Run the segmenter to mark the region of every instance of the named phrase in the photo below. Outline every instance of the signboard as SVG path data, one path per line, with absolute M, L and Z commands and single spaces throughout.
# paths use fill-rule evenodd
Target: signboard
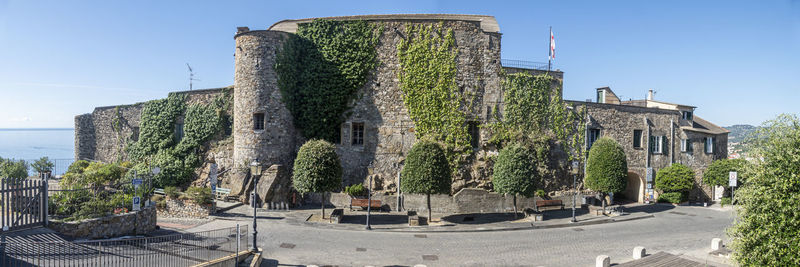
M 577 161 L 573 161 L 572 164 L 572 168 L 574 169 L 578 169 L 579 167 L 579 162 Z
M 648 182 L 652 182 L 654 179 L 654 174 L 653 169 L 652 167 L 648 167 L 646 170 L 646 181 Z
M 141 210 L 141 206 L 140 197 L 136 196 L 134 197 L 133 198 L 133 209 L 134 211 L 138 211 Z
M 211 186 L 212 194 L 215 194 L 217 185 L 217 174 L 218 176 L 217 165 L 214 163 L 212 163 L 210 167 L 209 174 L 209 181 Z
M 652 189 L 652 183 L 648 183 L 647 185 L 647 189 Z
M 729 172 L 729 186 L 734 187 L 738 186 L 737 185 L 737 172 L 733 171 L 731 172 Z

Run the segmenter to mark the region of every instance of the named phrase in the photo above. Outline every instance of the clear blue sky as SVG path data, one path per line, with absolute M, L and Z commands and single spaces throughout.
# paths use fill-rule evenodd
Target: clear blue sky
M 553 27 L 557 44 L 555 64 L 565 72 L 564 93 L 566 99 L 583 100 L 593 97 L 595 87 L 609 86 L 624 99 L 644 97 L 648 87 L 657 90 L 656 99 L 697 106 L 696 114 L 720 125 L 743 123 L 757 124 L 780 113 L 800 113 L 800 2 L 794 1 L 588 1 L 519 1 L 249 1 L 0 1 L 0 128 L 72 127 L 74 115 L 91 112 L 93 107 L 131 103 L 164 97 L 171 91 L 188 89 L 187 61 L 194 68 L 200 81 L 195 82 L 195 88 L 210 88 L 232 85 L 234 76 L 234 34 L 238 25 L 261 30 L 282 19 L 365 14 L 410 13 L 457 13 L 494 15 L 502 31 L 502 58 L 546 62 L 549 26 Z

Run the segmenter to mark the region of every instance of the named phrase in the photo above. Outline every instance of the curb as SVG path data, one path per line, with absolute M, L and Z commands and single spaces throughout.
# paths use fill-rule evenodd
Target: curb
M 320 229 L 334 230 L 351 231 L 365 231 L 389 233 L 455 233 L 478 232 L 489 232 L 512 231 L 527 230 L 565 228 L 572 227 L 620 222 L 631 221 L 650 218 L 655 218 L 653 214 L 646 215 L 626 218 L 608 218 L 599 220 L 571 223 L 567 223 L 548 225 L 535 225 L 515 227 L 497 228 L 471 229 L 449 230 L 432 230 L 421 228 L 410 228 L 406 227 L 398 228 L 389 228 L 366 230 L 362 229 L 343 228 L 339 228 L 332 225 L 322 225 L 310 222 L 300 222 L 294 225 L 309 227 L 314 227 Z

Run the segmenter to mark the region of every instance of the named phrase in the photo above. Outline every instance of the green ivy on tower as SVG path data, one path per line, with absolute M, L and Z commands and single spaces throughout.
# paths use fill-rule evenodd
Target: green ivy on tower
M 465 105 L 465 97 L 460 91 L 456 82 L 456 57 L 458 52 L 455 43 L 454 33 L 452 29 L 445 29 L 442 22 L 437 25 L 406 25 L 405 39 L 398 44 L 398 55 L 400 62 L 400 69 L 399 76 L 404 104 L 415 124 L 415 133 L 418 138 L 429 138 L 443 143 L 451 168 L 458 169 L 460 155 L 470 154 L 470 136 L 466 126 L 467 117 L 462 109 Z
M 296 34 L 290 35 L 277 55 L 275 69 L 278 75 L 278 84 L 284 104 L 293 116 L 294 124 L 307 139 L 322 139 L 334 142 L 338 141 L 338 127 L 345 119 L 344 113 L 353 105 L 359 88 L 363 86 L 369 73 L 377 65 L 375 47 L 380 36 L 378 27 L 365 21 L 337 21 L 316 19 L 310 23 L 300 24 Z

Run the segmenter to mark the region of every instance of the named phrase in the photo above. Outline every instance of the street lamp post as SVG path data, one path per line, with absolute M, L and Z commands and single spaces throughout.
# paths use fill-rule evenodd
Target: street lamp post
M 577 161 L 573 161 L 572 165 L 573 169 L 573 190 L 576 190 L 573 194 L 572 201 L 572 218 L 570 222 L 575 223 L 573 222 L 577 222 L 575 213 L 576 211 L 576 205 L 577 187 L 576 182 L 577 178 L 577 174 L 576 172 L 579 166 L 579 162 Z
M 251 252 L 257 252 L 258 249 L 257 244 L 257 209 L 257 190 L 258 180 L 260 176 L 262 169 L 260 164 L 256 158 L 250 165 L 251 171 L 251 175 L 253 178 L 254 187 L 253 191 L 251 195 L 251 204 L 253 208 L 253 243 L 250 249 Z
M 370 175 L 369 185 L 368 194 L 368 203 L 366 221 L 366 230 L 371 230 L 370 221 L 369 222 L 371 210 L 371 203 L 372 183 L 372 175 Z

